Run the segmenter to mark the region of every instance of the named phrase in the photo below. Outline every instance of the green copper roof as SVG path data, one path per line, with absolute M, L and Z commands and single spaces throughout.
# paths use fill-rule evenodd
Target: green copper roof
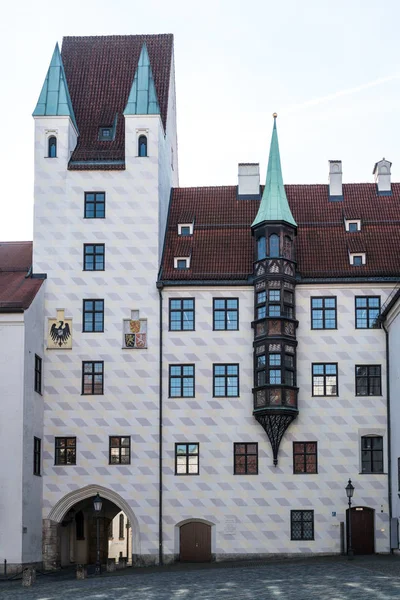
M 283 182 L 276 124 L 276 116 L 274 113 L 274 123 L 271 142 L 266 182 L 257 215 L 252 225 L 254 227 L 266 221 L 284 221 L 296 227 L 298 227 L 294 219 L 289 206 Z
M 34 112 L 32 116 L 70 116 L 78 133 L 78 129 L 73 109 L 59 47 L 57 42 L 55 47 L 49 68 Z
M 160 114 L 160 110 L 158 101 L 147 48 L 144 42 L 139 59 L 138 66 L 136 71 L 126 107 L 125 106 L 124 115 L 133 115 Z

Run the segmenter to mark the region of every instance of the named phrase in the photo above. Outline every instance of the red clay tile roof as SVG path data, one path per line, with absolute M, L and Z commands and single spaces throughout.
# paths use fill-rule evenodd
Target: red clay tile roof
M 392 185 L 393 196 L 378 196 L 376 186 L 372 184 L 343 184 L 344 201 L 328 201 L 328 185 L 286 185 L 285 189 L 293 215 L 298 225 L 296 244 L 298 272 L 302 278 L 383 277 L 400 278 L 400 184 L 396 183 Z M 160 279 L 188 281 L 192 280 L 244 280 L 253 273 L 254 239 L 251 234 L 251 224 L 258 210 L 259 200 L 237 200 L 235 186 L 228 187 L 178 188 L 173 190 L 166 236 L 162 269 Z M 194 236 L 181 238 L 177 232 L 177 226 L 189 214 L 194 214 Z M 173 258 L 191 252 L 191 265 L 189 270 L 174 270 Z M 353 233 L 345 232 L 344 215 L 361 219 L 361 231 Z M 349 262 L 349 252 L 366 252 L 366 265 L 352 266 Z
M 34 279 L 27 276 L 32 264 L 32 242 L 0 242 L 0 310 L 27 309 L 30 305 L 43 282 L 43 279 Z
M 162 118 L 165 130 L 168 110 L 168 96 L 173 45 L 173 34 L 153 35 L 64 37 L 62 47 L 62 56 L 67 82 L 80 135 L 78 144 L 71 157 L 69 169 L 120 169 L 124 167 L 117 163 L 113 165 L 100 166 L 73 164 L 77 161 L 124 161 L 125 157 L 124 144 L 125 144 L 124 111 L 137 67 L 140 53 L 144 42 L 147 46 Z M 114 141 L 99 141 L 99 127 L 104 126 L 112 126 L 117 115 L 116 135 Z

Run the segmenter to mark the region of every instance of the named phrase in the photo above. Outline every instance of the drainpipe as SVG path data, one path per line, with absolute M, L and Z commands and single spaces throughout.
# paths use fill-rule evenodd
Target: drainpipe
M 391 418 L 390 395 L 390 366 L 389 343 L 389 333 L 382 320 L 382 326 L 385 332 L 386 340 L 386 379 L 387 401 L 387 417 L 388 425 L 387 423 L 388 439 L 388 497 L 389 519 L 390 546 L 392 546 L 392 506 L 392 470 L 391 463 L 392 465 L 391 452 Z M 390 553 L 393 554 L 393 549 L 390 547 Z
M 162 399 L 163 385 L 162 387 L 163 379 L 162 367 L 163 351 L 163 301 L 162 290 L 163 286 L 162 283 L 157 283 L 159 294 L 159 566 L 163 565 L 163 530 L 162 526 L 163 510 L 163 490 L 162 467 L 163 433 L 162 429 L 163 425 L 163 408 Z

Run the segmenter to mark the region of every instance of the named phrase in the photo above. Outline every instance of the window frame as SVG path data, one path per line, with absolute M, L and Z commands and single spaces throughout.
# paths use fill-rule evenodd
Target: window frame
M 50 135 L 47 139 L 47 158 L 57 158 L 58 142 L 57 137 L 54 135 Z M 55 153 L 53 156 L 51 153 L 50 148 L 53 147 L 55 148 Z M 51 144 L 50 143 L 53 140 L 56 142 Z
M 83 299 L 82 310 L 82 333 L 104 333 L 104 318 L 105 306 L 104 299 Z M 96 329 L 96 314 L 102 314 L 101 329 Z M 92 329 L 86 329 L 86 315 L 91 315 L 91 323 Z M 93 310 L 86 309 L 85 305 L 88 301 L 93 303 Z M 102 302 L 102 310 L 96 310 L 96 302 Z
M 382 369 L 380 364 L 373 365 L 370 364 L 366 365 L 355 365 L 355 396 L 359 397 L 382 396 Z M 358 392 L 358 380 L 367 378 L 367 393 L 363 394 Z M 376 393 L 370 394 L 371 385 L 371 379 L 376 379 L 379 377 L 379 393 L 374 394 Z M 379 376 L 370 375 L 368 370 L 371 368 L 379 368 Z M 367 375 L 357 375 L 357 368 L 367 368 Z
M 259 465 L 258 456 L 258 442 L 233 442 L 233 475 L 259 475 L 258 463 Z M 237 472 L 236 458 L 241 456 L 245 456 L 245 470 L 243 473 Z M 256 466 L 254 472 L 249 472 L 248 469 L 248 459 L 247 461 L 248 456 L 256 456 Z M 235 449 L 239 446 L 245 446 L 245 453 L 237 453 Z M 247 447 L 251 445 L 256 447 L 256 453 L 249 453 Z
M 34 436 L 33 449 L 33 475 L 37 476 L 41 476 L 41 439 L 36 436 Z
M 178 331 L 195 331 L 195 298 L 169 298 L 169 331 L 175 332 Z M 180 320 L 179 318 L 180 328 L 178 329 L 171 329 L 171 322 L 179 322 L 177 321 L 171 321 L 171 313 L 180 312 Z M 189 329 L 190 328 L 184 328 L 184 312 L 192 312 L 193 319 L 192 320 L 193 327 Z M 188 300 L 193 302 L 193 308 L 188 309 L 184 307 L 184 301 L 188 301 Z M 180 308 L 171 308 L 171 304 L 176 301 L 180 301 Z
M 169 398 L 195 398 L 195 363 L 180 363 L 176 364 L 172 363 L 174 364 L 169 364 L 168 377 L 168 390 Z M 192 395 L 184 395 L 184 381 L 185 377 L 192 379 L 192 385 L 193 391 Z M 172 378 L 176 379 L 179 378 L 180 382 L 180 395 L 172 395 L 171 392 L 172 391 L 171 380 Z M 184 367 L 193 367 L 193 375 L 184 374 Z M 180 375 L 172 375 L 171 372 L 173 368 L 180 368 Z
M 337 296 L 311 296 L 310 299 L 311 321 L 311 329 L 318 331 L 326 330 L 331 331 L 338 329 L 337 314 Z M 314 324 L 314 319 L 313 315 L 313 311 L 322 311 L 322 327 L 315 327 Z M 334 318 L 335 323 L 335 327 L 326 327 L 327 320 L 332 320 L 326 318 L 326 312 L 334 310 L 335 315 Z M 325 306 L 325 300 L 334 300 L 335 305 L 334 308 Z M 313 307 L 313 300 L 322 300 L 322 307 Z
M 235 297 L 236 298 L 213 298 L 213 331 L 239 331 L 239 298 Z M 224 320 L 223 318 L 224 326 L 222 329 L 216 328 L 215 312 L 224 312 Z M 227 318 L 228 312 L 236 312 L 236 328 L 228 328 L 228 322 Z M 236 301 L 236 308 L 232 309 L 227 307 L 227 301 Z M 224 302 L 224 308 L 216 308 L 215 303 L 220 301 Z
M 381 310 L 381 296 L 355 296 L 355 329 L 380 329 L 380 324 L 378 321 L 374 326 L 370 325 L 371 320 L 370 317 L 370 311 L 374 310 L 378 310 L 378 316 L 373 320 L 376 321 L 379 317 Z M 365 327 L 358 325 L 357 310 L 364 311 L 364 309 L 367 313 L 367 317 L 366 320 L 368 325 Z M 366 300 L 366 307 L 357 306 L 357 301 L 358 299 Z M 378 299 L 378 307 L 370 307 L 369 304 L 370 300 L 375 300 Z
M 147 157 L 148 157 L 148 140 L 147 136 L 143 133 L 139 133 L 141 134 L 138 137 L 138 157 L 142 158 Z M 145 141 L 145 154 L 141 154 L 141 140 L 144 139 Z
M 291 516 L 290 517 L 290 531 L 291 541 L 315 541 L 314 514 L 314 509 L 292 509 L 290 512 Z M 302 517 L 301 521 L 301 534 L 302 534 L 300 538 L 293 536 L 293 522 L 294 524 L 293 515 L 295 513 L 301 513 L 303 518 L 303 513 L 311 513 L 312 517 L 311 521 L 305 521 Z M 304 522 L 311 522 L 312 526 L 312 537 L 304 537 L 304 528 L 303 526 Z
M 235 398 L 240 397 L 240 378 L 239 363 L 213 363 L 213 398 Z M 237 393 L 233 395 L 231 394 L 227 394 L 228 390 L 228 377 L 237 377 Z M 216 394 L 216 377 L 224 377 L 224 390 L 225 394 Z M 227 367 L 237 367 L 237 375 L 228 374 Z M 220 374 L 216 375 L 215 371 L 217 367 L 224 367 L 225 371 L 222 375 Z
M 42 382 L 43 366 L 43 362 L 41 357 L 36 354 L 35 353 L 34 362 L 34 391 L 42 395 Z
M 313 475 L 318 474 L 318 441 L 293 441 L 293 474 L 306 475 Z M 315 456 L 315 471 L 307 471 L 307 456 Z M 303 456 L 304 461 L 303 462 L 304 471 L 296 470 L 296 463 L 295 456 Z M 303 452 L 295 452 L 295 444 L 303 444 L 304 447 Z M 307 452 L 307 444 L 314 444 L 315 448 L 315 452 Z
M 94 272 L 105 271 L 105 243 L 96 244 L 98 243 L 84 243 L 83 246 L 83 271 Z M 96 256 L 101 256 L 103 260 L 103 268 L 96 268 Z M 93 256 L 93 269 L 87 268 L 86 260 L 89 256 Z M 100 248 L 104 249 L 102 253 L 96 253 L 96 248 Z M 87 252 L 87 248 L 93 247 L 94 251 L 91 253 Z
M 55 454 L 54 455 L 54 466 L 73 466 L 77 464 L 77 440 L 76 436 L 55 436 L 54 441 Z M 65 460 L 68 456 L 67 449 L 74 449 L 74 462 L 69 462 L 68 463 L 66 459 L 65 462 L 62 462 L 58 459 L 60 458 L 59 451 L 65 448 Z M 68 446 L 68 440 L 74 440 L 74 446 Z M 62 439 L 65 441 L 65 446 L 58 445 Z
M 175 476 L 199 476 L 200 472 L 200 443 L 176 442 L 175 445 Z M 186 456 L 186 473 L 178 473 L 178 463 L 177 459 L 179 455 L 181 457 Z M 197 472 L 193 473 L 189 472 L 189 456 L 197 456 Z M 177 450 L 177 446 L 186 446 L 186 453 L 178 455 Z M 197 453 L 189 453 L 189 446 L 197 446 Z
M 84 219 L 102 219 L 106 218 L 106 193 L 103 191 L 84 191 Z M 100 204 L 104 206 L 104 213 L 101 217 L 97 215 L 97 208 Z M 87 213 L 88 204 L 93 204 L 93 212 L 94 212 L 93 216 L 88 216 Z M 87 199 L 89 195 L 94 195 L 94 200 L 92 201 Z M 98 200 L 96 196 L 101 195 L 104 197 L 104 200 Z
M 361 470 L 360 474 L 366 475 L 371 474 L 377 475 L 378 474 L 385 474 L 384 467 L 384 435 L 377 435 L 371 434 L 369 435 L 362 435 L 360 440 L 361 450 Z M 372 440 L 381 439 L 382 449 L 373 449 L 373 445 L 371 442 L 371 448 L 363 448 L 363 439 L 368 439 Z M 373 470 L 374 460 L 373 452 L 381 452 L 382 457 L 380 461 L 375 462 L 382 462 L 382 470 L 377 470 Z M 368 470 L 364 470 L 364 465 L 363 452 L 368 452 L 370 455 L 370 459 L 369 463 L 372 469 Z
M 104 361 L 82 361 L 82 391 L 81 395 L 89 396 L 94 395 L 104 395 Z M 86 375 L 91 375 L 92 379 L 91 392 L 89 393 L 84 391 L 85 381 L 85 365 L 90 363 L 93 367 L 93 371 L 90 373 L 86 373 Z M 101 386 L 101 392 L 94 392 L 95 387 L 95 383 L 94 378 L 95 375 L 102 375 Z M 96 372 L 94 365 L 96 364 L 101 364 L 102 368 L 101 372 Z
M 339 382 L 338 363 L 334 362 L 324 363 L 319 362 L 317 363 L 312 363 L 312 397 L 335 397 L 339 396 Z M 326 394 L 326 378 L 333 375 L 326 373 L 326 365 L 336 365 L 336 394 Z M 324 377 L 324 381 L 323 385 L 324 389 L 324 394 L 316 394 L 314 390 L 315 388 L 314 377 L 320 377 L 322 376 Z M 314 374 L 314 366 L 324 366 L 324 374 Z
M 123 466 L 131 464 L 131 435 L 109 435 L 109 465 L 116 465 Z M 121 451 L 122 448 L 128 448 L 129 450 L 128 456 L 129 458 L 128 462 L 122 462 L 121 457 L 122 456 Z M 112 460 L 112 449 L 116 448 L 119 450 L 118 455 L 118 462 Z M 116 439 L 120 440 L 118 445 L 112 445 L 112 440 Z M 128 439 L 128 445 L 122 445 L 121 440 L 123 439 Z

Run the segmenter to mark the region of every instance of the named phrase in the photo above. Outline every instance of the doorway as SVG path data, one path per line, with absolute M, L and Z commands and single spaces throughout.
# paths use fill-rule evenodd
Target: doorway
M 212 557 L 211 550 L 211 526 L 205 523 L 193 521 L 185 524 L 180 527 L 180 562 L 210 562 Z
M 367 507 L 354 507 L 351 511 L 352 547 L 356 555 L 370 554 L 374 554 L 374 510 Z M 348 529 L 349 509 L 347 509 L 346 515 L 347 533 Z M 348 543 L 348 532 L 347 534 L 347 545 Z

